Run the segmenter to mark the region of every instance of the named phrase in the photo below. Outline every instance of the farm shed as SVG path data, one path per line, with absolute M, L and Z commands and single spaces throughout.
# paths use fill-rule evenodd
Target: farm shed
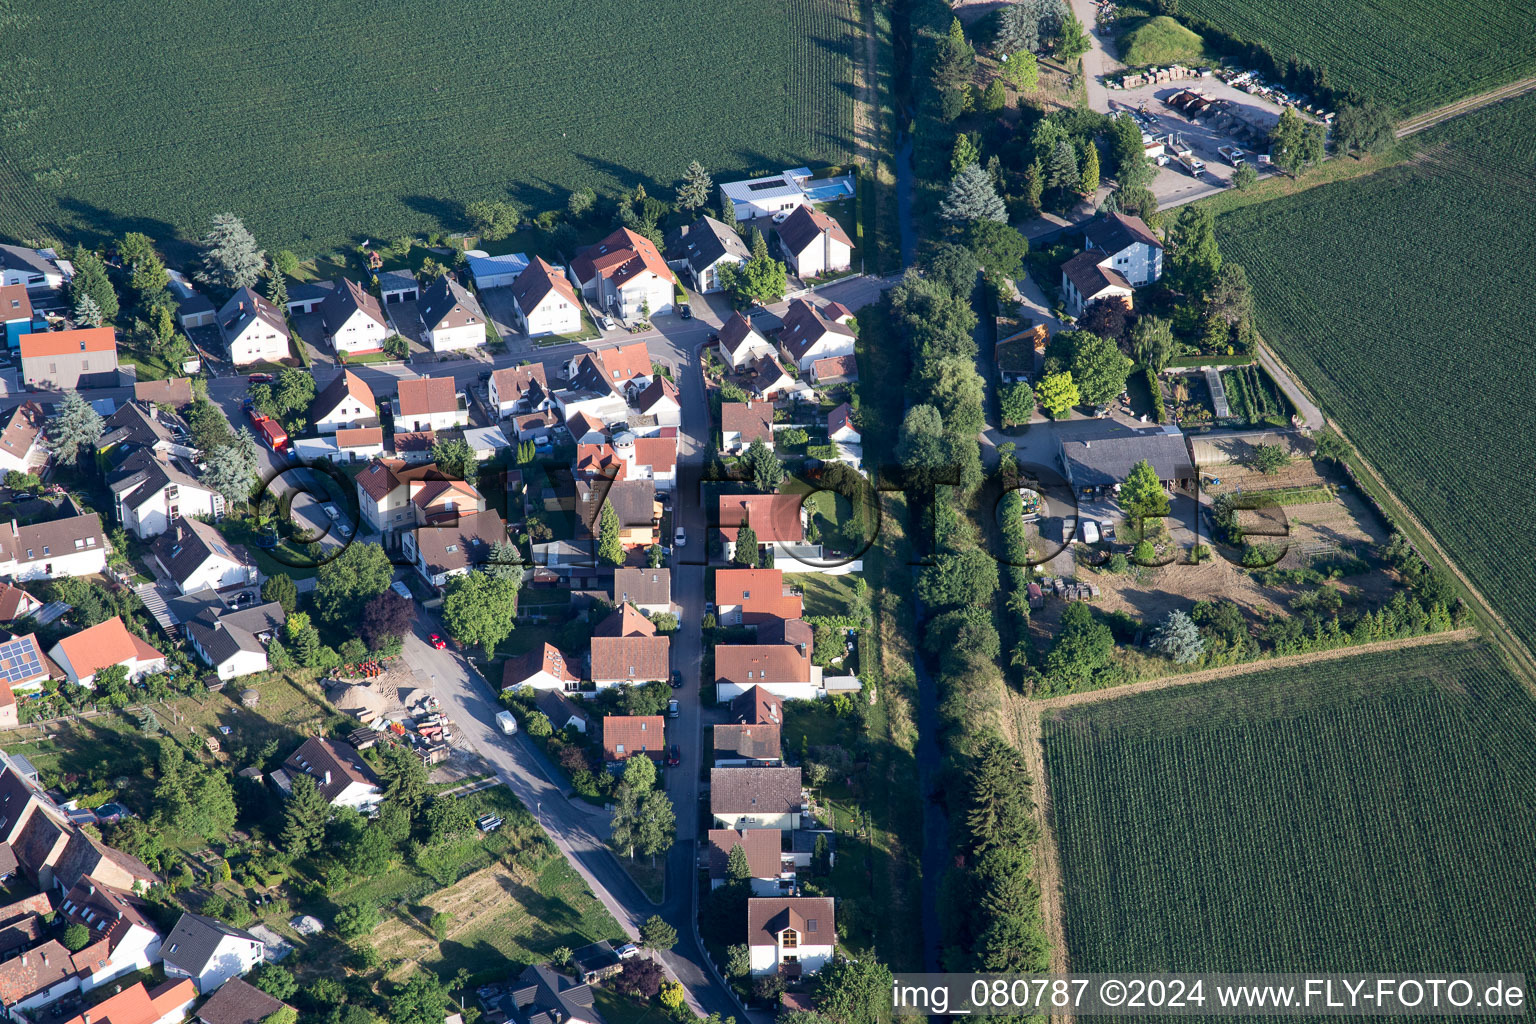
M 377 274 L 376 278 L 382 302 L 386 305 L 417 300 L 420 294 L 418 282 L 412 274 L 406 271 L 385 271 Z
M 1213 466 L 1245 463 L 1251 456 L 1257 445 L 1279 445 L 1294 456 L 1306 455 L 1305 447 L 1297 443 L 1300 439 L 1294 432 L 1268 431 L 1213 435 L 1190 439 L 1190 447 L 1195 467 L 1202 469 Z
M 1103 438 L 1059 441 L 1059 455 L 1066 477 L 1073 487 L 1082 492 L 1110 488 L 1123 482 L 1137 463 L 1145 459 L 1150 463 L 1166 488 L 1189 487 L 1195 473 L 1184 436 L 1175 428 L 1169 427 L 1155 431 Z
M 477 290 L 510 286 L 516 278 L 530 264 L 527 255 L 523 253 L 516 253 L 494 256 L 472 253 L 467 256 L 469 270 Z

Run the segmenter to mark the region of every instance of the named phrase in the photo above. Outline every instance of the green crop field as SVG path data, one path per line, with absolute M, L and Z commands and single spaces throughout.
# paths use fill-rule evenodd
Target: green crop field
M 1182 9 L 1244 39 L 1266 43 L 1281 62 L 1294 55 L 1325 69 L 1333 86 L 1357 91 L 1404 113 L 1418 112 L 1536 72 L 1536 33 L 1530 29 L 1536 18 L 1536 2 L 1528 0 L 1362 0 L 1185 0 Z
M 1536 703 L 1482 642 L 1376 653 L 1142 694 L 1048 713 L 1043 730 L 1053 825 L 1061 855 L 1069 965 L 1074 972 L 1158 970 L 1195 971 L 1536 971 L 1536 843 L 1536 805 Z
M 1536 643 L 1536 561 L 1510 546 L 1529 516 L 1528 482 L 1536 479 L 1536 446 L 1529 443 L 1529 407 L 1536 388 L 1536 367 L 1527 338 L 1529 283 L 1536 271 L 1536 96 L 1513 100 L 1445 123 L 1421 135 L 1418 155 L 1382 172 L 1222 214 L 1217 225 L 1222 252 L 1245 265 L 1254 288 L 1261 332 L 1528 646 Z
M 848 160 L 853 128 L 852 56 L 859 45 L 856 0 L 683 0 L 652 6 L 609 0 L 521 0 L 506 4 L 360 4 L 331 0 L 281 0 L 251 5 L 168 0 L 103 5 L 85 0 L 47 0 L 0 8 L 0 237 L 67 237 L 140 229 L 158 238 L 201 236 L 212 213 L 235 210 L 265 245 L 313 252 L 341 242 L 456 226 L 460 203 L 511 197 L 534 211 L 563 206 L 572 187 L 614 188 L 639 182 L 665 198 L 691 158 L 721 175 Z

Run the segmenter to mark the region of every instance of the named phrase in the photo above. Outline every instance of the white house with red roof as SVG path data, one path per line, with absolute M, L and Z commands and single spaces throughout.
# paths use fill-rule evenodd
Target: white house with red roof
M 554 267 L 536 255 L 533 260 L 514 280 L 511 287 L 516 321 L 523 333 L 532 336 L 577 334 L 582 330 L 581 304 L 570 282 Z
M 332 434 L 339 430 L 379 426 L 379 421 L 376 399 L 371 389 L 355 372 L 344 369 L 317 397 L 310 407 L 309 418 L 311 426 L 317 433 Z
M 852 242 L 837 220 L 809 205 L 801 205 L 776 229 L 779 248 L 791 270 L 802 279 L 812 278 L 826 274 L 851 269 Z
M 635 432 L 648 434 L 663 428 L 677 428 L 681 426 L 681 410 L 679 390 L 673 382 L 665 377 L 658 375 L 645 387 L 632 394 L 632 404 L 645 422 L 631 425 Z
M 673 308 L 675 280 L 673 273 L 655 244 L 628 228 L 620 228 L 594 245 L 582 250 L 571 263 L 571 273 L 583 294 L 595 307 L 627 320 L 668 312 Z
M 128 631 L 121 617 L 115 617 L 59 640 L 48 654 L 65 672 L 70 681 L 90 688 L 97 673 L 114 665 L 123 665 L 128 671 L 129 680 L 134 680 L 148 674 L 165 670 L 165 656 L 138 637 Z

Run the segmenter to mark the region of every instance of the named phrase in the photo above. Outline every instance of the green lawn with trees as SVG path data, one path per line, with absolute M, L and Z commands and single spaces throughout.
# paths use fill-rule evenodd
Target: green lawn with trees
M 5 160 L 0 160 L 0 236 L 94 241 L 134 228 L 166 242 L 199 237 L 214 214 L 235 210 L 266 247 L 309 252 L 408 233 L 464 229 L 495 237 L 534 213 L 565 210 L 573 189 L 610 193 L 639 184 L 668 202 L 693 160 L 720 178 L 817 162 L 845 164 L 853 151 L 853 59 L 863 54 L 857 7 L 844 0 L 799 0 L 768 6 L 749 0 L 687 0 L 640 16 L 616 0 L 516 5 L 488 17 L 482 8 L 409 5 L 366 9 L 338 2 L 282 0 L 253 9 L 156 1 L 106 8 L 80 0 L 53 0 L 8 14 L 0 41 Z M 612 216 L 612 202 L 595 195 L 586 215 Z
M 1389 961 L 1399 970 L 1536 971 L 1536 891 L 1524 882 L 1536 868 L 1536 811 L 1516 794 L 1530 792 L 1536 780 L 1527 750 L 1536 725 L 1536 704 L 1488 645 L 1476 642 L 1377 653 L 1047 711 L 1043 736 L 1052 820 L 1060 853 L 1068 953 L 1075 970 L 1350 971 L 1363 962 Z

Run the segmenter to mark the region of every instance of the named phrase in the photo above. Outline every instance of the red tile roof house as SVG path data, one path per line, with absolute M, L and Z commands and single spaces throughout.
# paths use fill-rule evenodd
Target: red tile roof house
M 22 334 L 19 341 L 19 359 L 23 386 L 38 390 L 66 390 L 79 388 L 114 387 L 118 384 L 118 356 L 114 330 L 111 326 L 54 332 Z
M 780 833 L 797 828 L 806 803 L 800 767 L 726 767 L 710 769 L 711 813 L 717 827 L 737 830 L 766 829 Z
M 734 371 L 741 371 L 762 355 L 772 357 L 776 351 L 775 347 L 766 336 L 755 329 L 750 319 L 740 312 L 736 312 L 725 321 L 719 333 L 718 346 L 722 360 Z
M 12 1020 L 26 1020 L 19 1012 L 46 1006 L 66 996 L 80 991 L 80 979 L 68 950 L 56 939 L 49 940 L 0 965 L 0 1003 Z
M 852 241 L 836 219 L 808 205 L 801 205 L 776 230 L 778 246 L 792 272 L 803 280 L 851 268 Z
M 665 719 L 660 715 L 639 716 L 609 715 L 602 718 L 602 738 L 605 761 L 610 763 L 621 762 L 637 754 L 644 754 L 657 761 L 663 760 L 666 752 Z
M 322 797 L 333 806 L 347 806 L 367 814 L 376 809 L 384 796 L 377 776 L 369 769 L 356 749 L 349 744 L 315 737 L 305 741 L 283 762 L 283 779 L 273 779 L 285 793 L 291 792 L 292 780 L 302 775 L 308 775 L 313 778 Z
M 556 690 L 570 693 L 581 689 L 580 665 L 549 643 L 544 643 L 522 655 L 509 658 L 504 664 L 502 690 L 529 687 L 538 690 Z
M 238 366 L 261 362 L 275 363 L 291 355 L 291 332 L 284 313 L 248 286 L 237 291 L 219 311 L 217 319 L 233 365 Z
M 410 431 L 445 430 L 457 426 L 468 426 L 469 418 L 467 406 L 452 377 L 425 377 L 399 381 L 395 409 L 395 432 Z
M 487 384 L 490 407 L 498 417 L 505 418 L 551 408 L 552 403 L 549 394 L 549 385 L 545 368 L 541 363 L 531 363 L 525 366 L 507 367 L 493 372 Z
M 744 847 L 750 872 L 750 887 L 753 896 L 764 897 L 779 896 L 782 891 L 781 882 L 786 876 L 781 850 L 782 840 L 780 832 L 764 829 L 752 829 L 741 831 L 730 829 L 709 829 L 708 834 L 708 855 L 711 889 L 719 888 L 728 881 L 727 869 L 731 850 L 738 846 Z M 792 865 L 787 873 L 787 880 L 792 881 L 795 874 Z
M 375 396 L 367 384 L 356 373 L 344 369 L 317 397 L 310 407 L 309 418 L 311 428 L 319 434 L 333 434 L 343 429 L 376 427 L 380 424 Z
M 114 617 L 99 624 L 62 639 L 50 650 L 49 655 L 65 672 L 70 681 L 89 687 L 99 671 L 115 664 L 127 667 L 130 681 L 151 673 L 163 671 L 165 667 L 165 656 L 128 630 L 120 617 Z
M 506 524 L 495 510 L 460 513 L 454 521 L 430 523 L 404 535 L 402 539 L 402 552 L 413 564 L 423 579 L 435 588 L 443 588 L 451 577 L 465 574 L 487 563 L 494 546 L 508 542 Z
M 147 969 L 160 960 L 161 934 L 150 917 L 147 905 L 133 893 L 114 887 L 91 876 L 82 876 L 66 894 L 59 907 L 59 913 L 69 924 L 79 923 L 90 932 L 90 942 L 73 955 L 80 977 L 82 991 L 90 991 L 134 971 Z
M 836 942 L 834 899 L 826 897 L 775 897 L 748 900 L 748 944 L 750 955 L 751 973 L 755 976 L 782 974 L 796 978 L 819 971 L 832 956 Z
M 602 689 L 617 685 L 667 680 L 670 674 L 670 637 L 657 635 L 653 624 L 634 607 L 626 605 L 598 624 L 590 641 L 589 674 L 595 686 Z
M 673 309 L 675 280 L 673 273 L 653 242 L 627 228 L 620 228 L 602 240 L 577 254 L 571 265 L 572 274 L 584 295 L 596 308 L 628 320 L 669 312 Z
M 753 443 L 760 441 L 772 451 L 774 447 L 773 428 L 773 405 L 768 402 L 727 402 L 721 404 L 722 436 L 721 452 L 725 454 L 741 454 Z
M 782 569 L 718 569 L 715 576 L 715 601 L 720 625 L 743 625 L 756 626 L 768 620 L 799 619 L 803 613 L 802 597 L 784 584 Z
M 759 545 L 794 545 L 799 553 L 805 553 L 804 516 L 800 494 L 775 494 L 763 495 L 719 495 L 717 522 L 723 538 L 723 555 L 726 562 L 734 558 L 739 529 L 743 524 L 751 526 Z
M 713 765 L 717 767 L 736 766 L 777 766 L 781 759 L 782 729 L 776 724 L 730 724 L 722 723 L 712 726 Z
M 760 687 L 785 700 L 816 699 L 821 693 L 822 669 L 812 663 L 812 630 L 801 619 L 780 622 L 776 635 L 768 632 L 773 624 L 767 624 L 759 629 L 759 644 L 719 645 L 715 647 L 715 676 L 717 700 L 724 702 L 735 698 L 753 687 Z
M 42 442 L 47 415 L 39 404 L 29 400 L 23 402 L 13 410 L 0 436 L 0 474 L 12 470 L 24 473 L 35 472 L 47 461 L 48 453 Z
M 445 275 L 425 291 L 418 304 L 423 340 L 434 352 L 452 351 L 482 347 L 487 344 L 487 319 L 476 297 L 450 276 Z
M 580 333 L 582 326 L 581 304 L 570 282 L 542 258 L 536 256 L 517 277 L 511 286 L 517 325 L 522 332 L 532 337 L 551 335 L 568 335 Z

